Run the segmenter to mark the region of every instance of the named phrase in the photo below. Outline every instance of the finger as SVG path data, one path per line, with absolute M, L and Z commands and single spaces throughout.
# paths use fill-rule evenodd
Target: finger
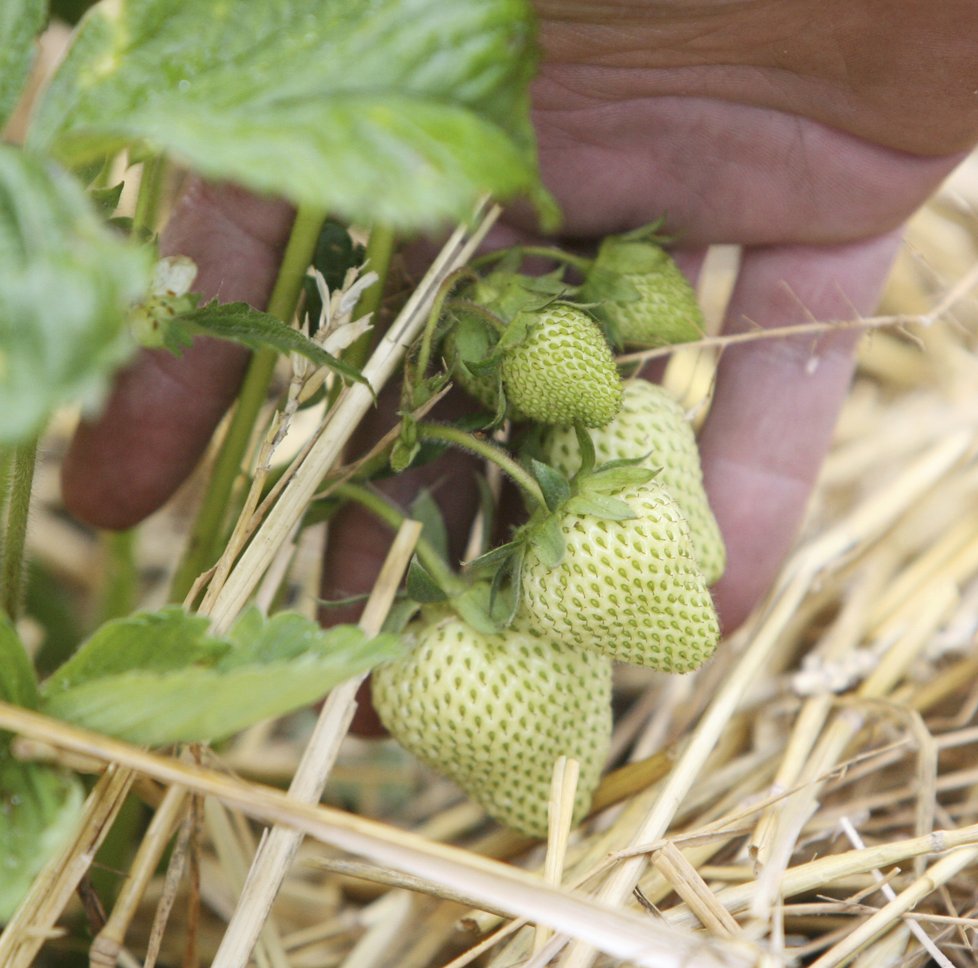
M 231 344 L 201 338 L 179 358 L 163 350 L 142 352 L 118 377 L 100 417 L 80 423 L 61 470 L 64 501 L 71 514 L 96 526 L 119 529 L 132 526 L 162 505 L 172 495 L 200 459 L 220 419 L 234 399 L 249 357 L 244 350 Z M 199 267 L 193 289 L 221 301 L 245 301 L 258 308 L 266 305 L 294 216 L 282 202 L 258 199 L 233 186 L 215 186 L 193 179 L 181 196 L 161 240 L 161 253 L 189 255 Z
M 707 491 L 728 545 L 728 570 L 714 590 L 721 621 L 728 631 L 739 625 L 770 586 L 797 533 L 818 471 L 831 443 L 833 429 L 852 377 L 857 332 L 849 328 L 824 335 L 762 339 L 728 349 L 720 361 L 713 404 L 700 438 Z M 892 233 L 842 247 L 781 246 L 746 251 L 728 311 L 727 332 L 824 320 L 846 320 L 873 311 L 899 243 L 899 234 Z

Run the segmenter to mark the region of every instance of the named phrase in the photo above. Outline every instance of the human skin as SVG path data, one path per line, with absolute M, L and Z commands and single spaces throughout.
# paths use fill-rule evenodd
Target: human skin
M 978 66 L 972 38 L 978 35 L 978 5 L 971 0 L 824 0 L 673 0 L 614 2 L 538 1 L 543 59 L 532 93 L 543 179 L 563 209 L 562 237 L 575 246 L 667 216 L 667 231 L 677 239 L 677 258 L 692 276 L 711 243 L 743 245 L 742 265 L 725 321 L 725 331 L 852 317 L 873 311 L 899 242 L 900 227 L 978 140 Z M 769 586 L 795 535 L 851 378 L 855 335 L 849 330 L 821 338 L 758 340 L 723 353 L 713 403 L 699 439 L 707 488 L 728 546 L 728 572 L 713 590 L 725 629 L 737 627 Z M 64 496 L 68 508 L 81 519 L 114 529 L 132 525 L 163 504 L 195 465 L 240 381 L 246 357 L 232 346 L 203 342 L 179 361 L 161 352 L 143 354 L 123 375 L 100 420 L 81 425 L 63 467 Z M 188 254 L 200 267 L 197 285 L 207 296 L 265 303 L 292 220 L 287 206 L 195 181 L 178 203 L 163 239 L 164 252 Z M 353 511 L 334 529 L 330 573 L 343 576 L 327 593 L 348 594 L 369 587 L 389 540 L 380 525 Z M 446 514 L 461 527 L 475 490 L 452 487 Z M 508 217 L 512 233 L 533 233 L 532 220 L 518 207 Z

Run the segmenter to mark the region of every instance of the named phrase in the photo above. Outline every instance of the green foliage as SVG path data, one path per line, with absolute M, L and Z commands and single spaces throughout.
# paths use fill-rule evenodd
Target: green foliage
M 0 921 L 8 920 L 43 865 L 65 845 L 74 828 L 82 802 L 82 786 L 77 778 L 45 766 L 18 762 L 7 755 L 0 758 Z
M 0 130 L 5 124 L 16 105 L 25 83 L 34 57 L 34 39 L 40 31 L 45 21 L 47 12 L 45 0 L 5 0 L 0 6 Z
M 92 729 L 147 745 L 222 739 L 262 719 L 283 715 L 320 698 L 335 685 L 394 655 L 396 639 L 384 636 L 371 640 L 355 626 L 338 626 L 327 631 L 300 615 L 283 612 L 267 619 L 254 609 L 244 614 L 226 638 L 215 638 L 207 631 L 207 620 L 171 606 L 155 613 L 143 613 L 104 624 L 42 687 L 42 711 Z
M 95 404 L 111 373 L 132 349 L 124 324 L 126 306 L 143 291 L 149 276 L 149 253 L 131 247 L 102 224 L 81 187 L 60 171 L 14 148 L 0 145 L 0 444 L 25 440 L 37 432 L 54 406 L 71 401 Z
M 358 369 L 333 356 L 317 343 L 271 314 L 259 311 L 244 303 L 219 303 L 215 300 L 174 317 L 165 327 L 164 344 L 174 353 L 189 345 L 195 335 L 201 335 L 237 343 L 254 350 L 267 347 L 281 354 L 297 353 L 309 360 L 317 367 L 326 366 L 348 381 L 364 382 Z
M 42 866 L 65 842 L 72 829 L 81 801 L 81 784 L 77 779 L 47 766 L 19 762 L 10 755 L 8 736 L 0 738 L 0 922 L 8 919 Z M 10 622 L 0 615 L 0 700 L 31 708 L 37 705 L 37 687 L 33 671 L 25 650 Z
M 523 0 L 252 0 L 132 0 L 124 4 L 101 3 L 88 14 L 32 125 L 30 144 L 76 166 L 132 145 L 169 154 L 207 176 L 227 179 L 355 220 L 411 229 L 468 216 L 475 199 L 485 192 L 504 197 L 527 192 L 551 218 L 553 205 L 539 186 L 526 89 L 534 64 L 530 12 Z

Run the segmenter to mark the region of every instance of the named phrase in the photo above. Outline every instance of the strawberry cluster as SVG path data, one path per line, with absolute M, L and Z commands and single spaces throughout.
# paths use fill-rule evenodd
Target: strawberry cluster
M 694 434 L 681 408 L 664 390 L 640 380 L 622 381 L 612 351 L 625 344 L 658 345 L 694 339 L 703 329 L 693 290 L 649 231 L 607 239 L 591 262 L 566 256 L 584 278 L 571 285 L 562 268 L 544 277 L 528 277 L 519 271 L 524 252 L 508 252 L 487 274 L 470 279 L 441 308 L 436 333 L 446 370 L 441 378 L 413 372 L 414 388 L 440 389 L 449 377 L 466 389 L 487 412 L 487 426 L 507 418 L 530 427 L 518 456 L 472 440 L 470 448 L 497 461 L 523 486 L 532 510 L 509 542 L 486 552 L 459 576 L 442 565 L 416 563 L 408 590 L 424 604 L 404 630 L 406 652 L 374 673 L 373 704 L 388 730 L 420 759 L 452 777 L 497 820 L 530 834 L 545 834 L 551 770 L 558 755 L 572 756 L 582 764 L 574 816 L 585 815 L 608 751 L 611 733 L 611 668 L 616 660 L 670 673 L 692 672 L 711 657 L 720 635 L 709 587 L 725 568 L 724 546 L 705 495 Z M 406 420 L 404 438 L 410 433 L 412 461 L 426 430 Z M 447 430 L 426 432 L 450 440 Z

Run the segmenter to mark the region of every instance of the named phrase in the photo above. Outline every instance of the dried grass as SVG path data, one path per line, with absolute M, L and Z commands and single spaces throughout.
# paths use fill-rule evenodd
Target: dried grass
M 0 965 L 56 964 L 78 941 L 78 888 L 128 789 L 154 814 L 91 950 L 92 965 L 146 965 L 154 919 L 162 926 L 158 964 L 436 968 L 468 965 L 686 965 L 935 963 L 974 966 L 978 848 L 978 465 L 978 309 L 978 160 L 973 161 L 915 218 L 879 318 L 853 323 L 867 330 L 858 375 L 803 535 L 766 603 L 705 670 L 685 679 L 621 669 L 616 756 L 630 767 L 610 775 L 585 826 L 568 834 L 560 806 L 572 801 L 573 769 L 562 767 L 554 786 L 555 825 L 546 847 L 494 830 L 451 784 L 421 769 L 391 744 L 344 739 L 354 688 L 337 690 L 316 727 L 301 715 L 278 727 L 257 727 L 202 761 L 143 752 L 14 708 L 0 706 L 0 728 L 18 733 L 20 755 L 58 760 L 99 774 L 70 850 L 47 867 L 0 939 Z M 260 523 L 252 544 L 206 601 L 214 620 L 226 625 L 292 536 L 298 515 L 369 399 L 355 388 L 297 463 L 281 500 Z M 97 539 L 64 524 L 53 479 L 64 434 L 55 430 L 47 444 L 32 535 L 34 552 L 83 598 L 99 587 Z M 149 599 L 163 586 L 194 486 L 142 531 L 139 552 Z M 713 340 L 705 356 L 684 349 L 667 374 L 673 385 L 708 385 Z M 370 370 L 383 383 L 420 316 L 409 310 Z M 185 874 L 168 880 L 159 859 L 181 829 L 187 832 L 169 864 Z M 392 572 L 377 587 L 378 602 L 396 583 L 408 536 L 393 554 Z M 462 260 L 468 233 L 461 232 L 439 272 Z M 297 565 L 296 588 L 312 588 Z M 323 783 L 329 807 L 317 806 Z

